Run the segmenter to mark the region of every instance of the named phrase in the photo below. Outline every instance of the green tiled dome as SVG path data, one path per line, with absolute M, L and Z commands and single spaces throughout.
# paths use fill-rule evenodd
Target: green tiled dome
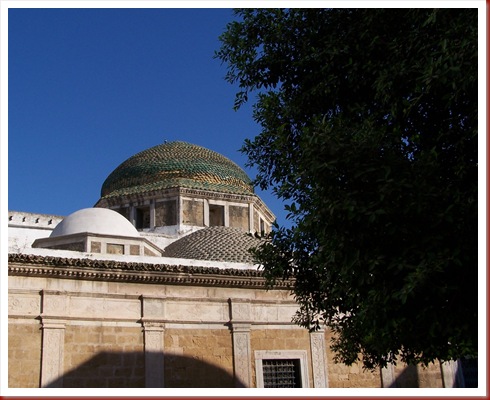
M 118 166 L 108 177 L 103 184 L 101 191 L 101 198 L 107 198 L 122 195 L 141 193 L 153 190 L 181 187 L 237 194 L 253 194 L 253 187 L 247 174 L 236 164 L 221 154 L 202 147 L 184 142 L 177 141 L 162 144 L 143 151 L 131 157 Z

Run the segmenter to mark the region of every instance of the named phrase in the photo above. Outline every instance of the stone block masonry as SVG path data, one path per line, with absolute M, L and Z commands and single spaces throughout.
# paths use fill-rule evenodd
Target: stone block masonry
M 14 324 L 9 324 L 8 331 L 8 341 L 9 345 L 8 352 L 8 362 L 9 366 L 8 373 L 8 383 L 9 387 L 35 388 L 39 387 L 40 383 L 41 349 L 42 332 L 38 321 L 31 320 L 27 320 L 22 323 Z
M 291 323 L 297 305 L 288 297 L 289 291 L 281 288 L 266 291 L 258 285 L 254 272 L 228 271 L 220 275 L 213 269 L 206 273 L 205 267 L 187 270 L 170 266 L 159 271 L 149 270 L 155 265 L 111 264 L 91 264 L 87 261 L 60 259 L 63 264 L 58 268 L 54 258 L 43 260 L 27 256 L 24 264 L 12 255 L 9 267 L 9 383 L 10 388 L 51 387 L 79 388 L 90 387 L 124 387 L 215 388 L 256 387 L 264 383 L 263 360 L 292 359 L 299 363 L 302 387 L 359 388 L 390 386 L 394 383 L 399 387 L 442 387 L 442 380 L 439 366 L 413 369 L 401 365 L 388 371 L 364 371 L 361 364 L 350 365 L 336 364 L 329 346 L 332 336 L 328 331 L 310 332 Z M 179 283 L 167 284 L 134 281 L 140 276 L 147 278 L 165 278 L 178 277 Z M 82 262 L 88 279 L 74 278 Z M 131 281 L 111 280 L 111 274 L 127 274 Z M 93 270 L 103 274 L 97 279 Z M 196 280 L 191 284 L 185 284 L 191 278 Z
M 145 387 L 145 381 L 143 336 L 140 328 L 109 326 L 72 326 L 66 326 L 65 337 L 64 366 L 63 387 Z
M 190 387 L 213 387 L 230 388 L 234 387 L 233 370 L 232 338 L 229 329 L 166 329 L 165 334 L 165 387 L 185 388 Z

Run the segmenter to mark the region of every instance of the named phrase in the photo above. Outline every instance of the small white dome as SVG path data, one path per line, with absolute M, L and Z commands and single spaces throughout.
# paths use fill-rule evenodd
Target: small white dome
M 56 227 L 49 237 L 55 237 L 86 232 L 105 235 L 113 235 L 131 237 L 140 237 L 139 233 L 136 229 L 127 219 L 117 212 L 109 209 L 101 208 L 85 208 L 77 211 L 64 218 Z

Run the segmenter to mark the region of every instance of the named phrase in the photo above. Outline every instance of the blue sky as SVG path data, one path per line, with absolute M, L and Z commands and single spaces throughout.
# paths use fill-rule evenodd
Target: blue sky
M 242 166 L 253 179 L 254 171 L 245 167 L 247 158 L 238 151 L 246 137 L 251 138 L 260 132 L 260 127 L 253 121 L 251 103 L 238 111 L 233 110 L 234 97 L 238 88 L 225 81 L 226 66 L 212 56 L 220 44 L 218 38 L 233 17 L 232 9 L 108 9 L 10 8 L 8 15 L 8 210 L 67 215 L 79 209 L 93 206 L 99 198 L 101 185 L 112 170 L 129 157 L 143 150 L 169 140 L 182 140 L 203 146 L 225 155 Z M 286 222 L 283 206 L 272 194 L 256 189 L 259 195 L 277 216 L 279 224 Z

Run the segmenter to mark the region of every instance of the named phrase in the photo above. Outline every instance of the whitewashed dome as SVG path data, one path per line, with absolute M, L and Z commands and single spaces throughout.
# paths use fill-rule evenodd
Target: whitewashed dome
M 96 234 L 107 235 L 112 235 L 130 237 L 140 237 L 139 233 L 136 229 L 127 219 L 117 212 L 109 209 L 101 208 L 86 208 L 77 211 L 64 218 L 56 227 L 49 237 L 56 237 L 87 232 Z

